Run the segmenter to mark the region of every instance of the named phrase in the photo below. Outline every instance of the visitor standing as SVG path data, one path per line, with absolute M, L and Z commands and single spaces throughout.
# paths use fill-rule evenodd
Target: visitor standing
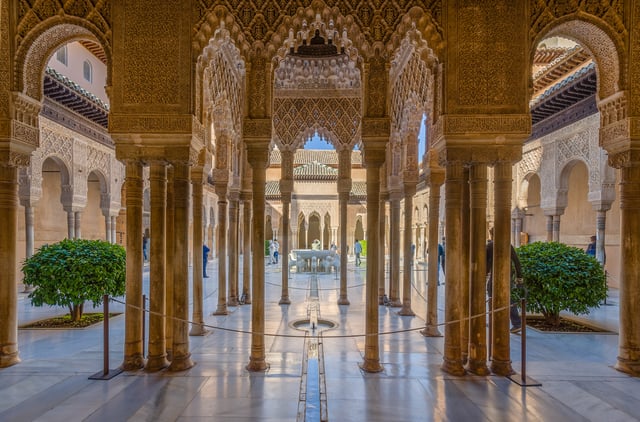
M 208 278 L 208 276 L 206 270 L 207 265 L 208 261 L 208 255 L 210 251 L 210 248 L 205 244 L 203 244 L 203 269 L 202 267 L 203 274 L 203 278 Z
M 279 260 L 279 243 L 276 238 L 273 242 L 274 249 L 273 256 L 273 257 L 275 264 L 278 264 Z
M 274 263 L 273 260 L 275 248 L 274 242 L 273 240 L 269 240 L 269 245 L 268 249 L 269 255 L 269 261 L 267 265 L 273 264 Z
M 595 236 L 591 236 L 590 240 L 591 240 L 589 244 L 586 249 L 586 254 L 594 257 L 595 259 L 596 255 L 596 241 L 597 237 L 594 235 Z
M 360 255 L 362 251 L 362 247 L 358 239 L 357 241 L 357 238 L 354 244 L 355 262 L 356 267 L 357 266 L 360 266 L 361 262 L 361 260 Z

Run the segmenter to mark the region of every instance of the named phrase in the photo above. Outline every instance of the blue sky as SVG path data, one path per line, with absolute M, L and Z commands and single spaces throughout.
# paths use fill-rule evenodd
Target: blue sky
M 330 143 L 325 141 L 316 134 L 304 145 L 304 149 L 311 150 L 333 150 L 334 148 Z M 423 118 L 420 131 L 418 136 L 419 142 L 418 160 L 422 160 L 422 158 L 425 153 L 426 144 L 425 140 L 426 134 L 426 124 L 425 126 L 426 114 Z

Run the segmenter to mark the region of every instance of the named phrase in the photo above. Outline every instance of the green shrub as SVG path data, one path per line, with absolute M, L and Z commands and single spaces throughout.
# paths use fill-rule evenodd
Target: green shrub
M 22 269 L 25 284 L 36 287 L 29 297 L 33 306 L 51 305 L 68 306 L 72 320 L 77 322 L 82 316 L 84 302 L 91 301 L 94 307 L 102 305 L 103 295 L 122 296 L 125 292 L 126 257 L 125 250 L 121 246 L 98 240 L 66 239 L 55 244 L 42 246 L 32 257 L 25 260 Z
M 560 311 L 569 311 L 575 314 L 588 314 L 591 307 L 597 307 L 606 297 L 607 291 L 605 274 L 599 262 L 580 249 L 555 242 L 536 242 L 518 248 L 517 251 L 522 267 L 524 281 L 528 292 L 527 311 L 542 314 L 548 323 L 557 326 L 560 322 L 559 317 Z

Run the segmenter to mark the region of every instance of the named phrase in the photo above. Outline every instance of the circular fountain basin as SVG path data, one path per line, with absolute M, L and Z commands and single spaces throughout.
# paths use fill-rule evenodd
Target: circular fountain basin
M 337 327 L 336 323 L 331 321 L 322 319 L 318 319 L 316 325 L 315 330 L 313 329 L 311 319 L 302 319 L 300 320 L 294 321 L 289 325 L 293 328 L 298 330 L 310 332 L 315 331 L 316 332 L 325 331 Z

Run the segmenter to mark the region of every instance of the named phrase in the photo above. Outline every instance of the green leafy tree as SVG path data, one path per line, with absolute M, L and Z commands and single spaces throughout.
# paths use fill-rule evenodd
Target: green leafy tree
M 560 322 L 560 311 L 569 311 L 575 314 L 588 314 L 591 307 L 597 307 L 606 297 L 607 291 L 605 274 L 599 262 L 594 258 L 586 254 L 583 250 L 556 242 L 537 242 L 517 248 L 517 253 L 521 263 L 526 288 L 528 292 L 527 305 L 527 311 L 542 314 L 547 322 L 553 326 L 558 326 Z
M 25 284 L 36 287 L 29 297 L 33 306 L 51 305 L 68 306 L 72 321 L 81 320 L 84 302 L 91 301 L 94 307 L 102 305 L 103 295 L 122 296 L 125 292 L 126 254 L 122 246 L 98 240 L 67 239 L 51 245 L 44 245 L 31 257 L 25 260 L 22 268 Z

